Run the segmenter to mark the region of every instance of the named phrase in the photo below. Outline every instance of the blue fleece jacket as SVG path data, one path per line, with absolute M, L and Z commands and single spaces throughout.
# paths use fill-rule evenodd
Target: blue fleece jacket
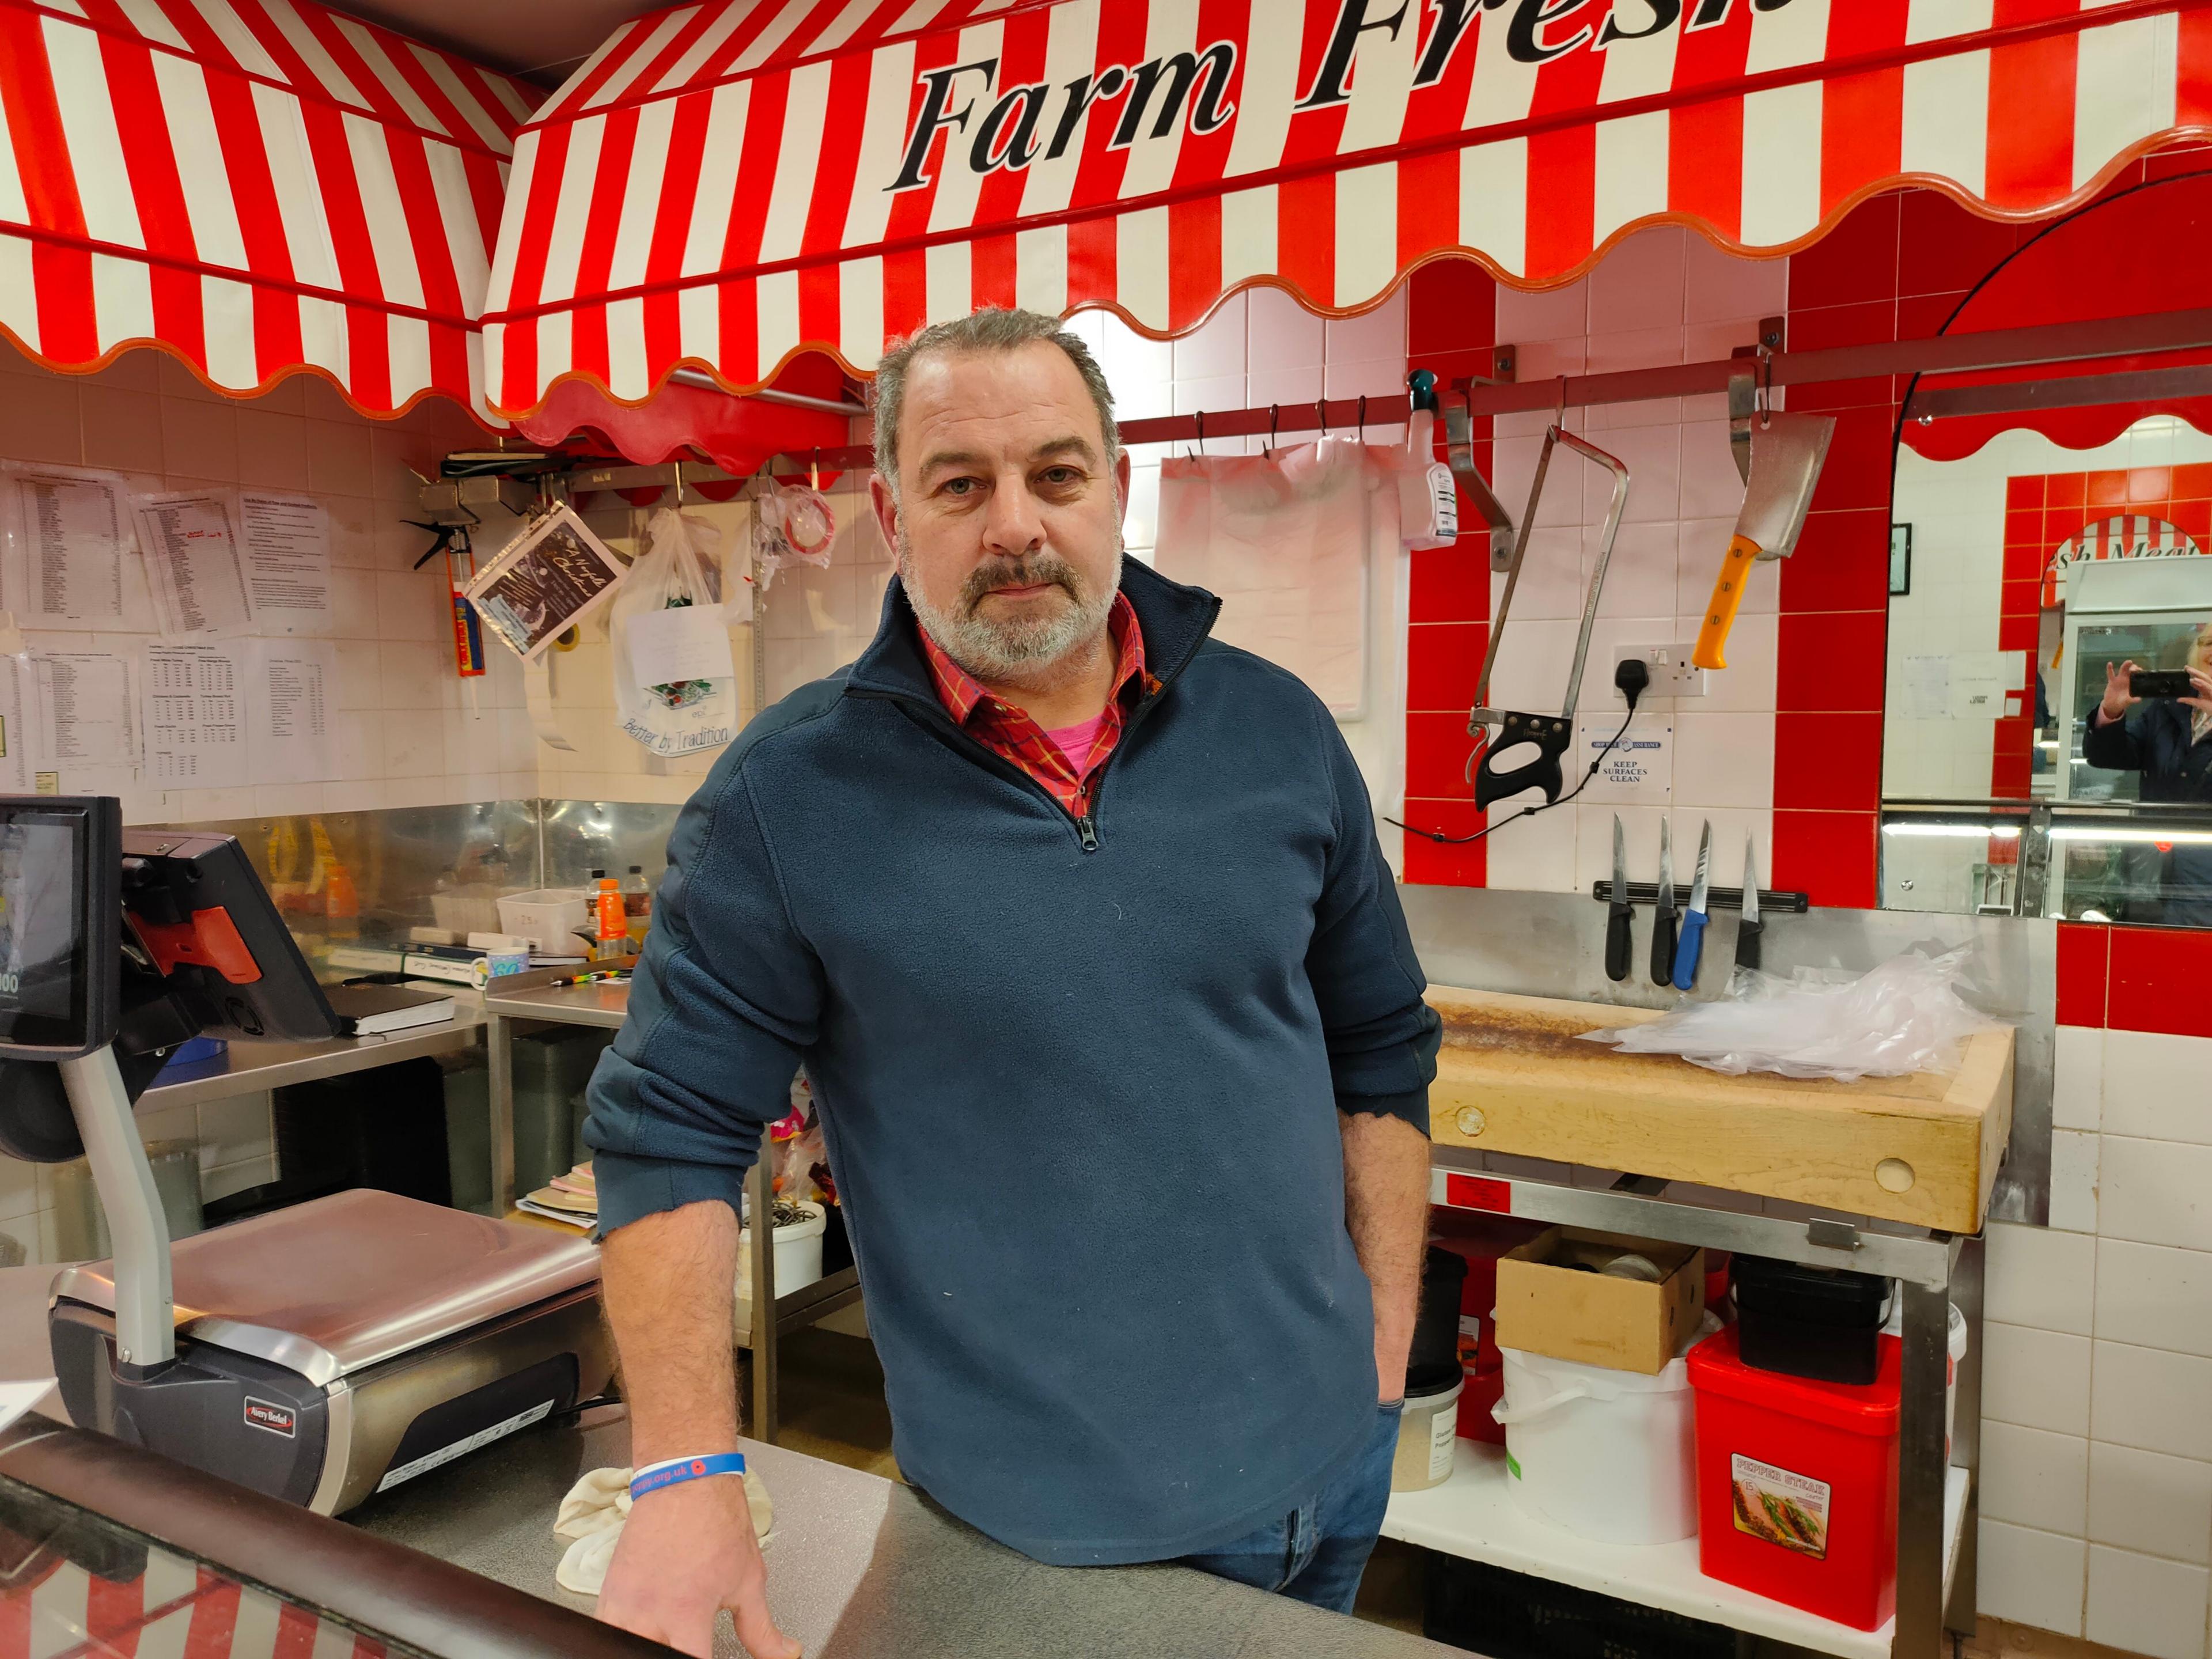
M 851 668 L 796 691 L 749 725 L 682 812 L 625 1025 L 592 1079 L 587 1123 L 605 1230 L 704 1199 L 738 1204 L 743 1177 L 800 1060 L 812 1079 L 881 1356 L 902 1471 L 957 1516 L 1036 1559 L 1073 1565 L 1165 1559 L 1224 1543 L 1287 1511 L 1367 1440 L 1376 1400 L 1370 1290 L 1346 1232 L 1339 1111 L 1401 1113 L 1422 1125 L 1439 1035 L 1357 768 L 1324 706 L 1290 673 L 1206 637 L 1220 602 L 1127 561 L 1123 575 L 1160 688 L 1134 710 L 1097 791 L 1090 826 L 952 723 L 936 697 L 902 590 L 891 583 L 877 640 Z

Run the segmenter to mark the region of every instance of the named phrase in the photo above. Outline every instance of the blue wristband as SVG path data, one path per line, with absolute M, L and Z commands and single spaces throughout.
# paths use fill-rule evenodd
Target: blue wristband
M 720 1474 L 744 1474 L 746 1465 L 743 1455 L 735 1452 L 662 1461 L 635 1471 L 629 1485 L 629 1495 L 634 1501 L 651 1492 L 686 1481 Z

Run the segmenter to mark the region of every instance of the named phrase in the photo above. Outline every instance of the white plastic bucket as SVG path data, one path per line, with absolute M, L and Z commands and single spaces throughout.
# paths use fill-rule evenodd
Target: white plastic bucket
M 775 1291 L 778 1298 L 818 1281 L 823 1276 L 823 1234 L 826 1229 L 826 1213 L 822 1206 L 809 1201 L 801 1206 L 809 1212 L 807 1220 L 773 1230 Z M 749 1223 L 741 1231 L 737 1261 L 735 1295 L 739 1304 L 750 1306 L 751 1283 L 751 1228 Z
M 1667 1543 L 1692 1537 L 1697 1529 L 1694 1454 L 1694 1398 L 1685 1359 L 1679 1356 L 1656 1376 L 1622 1371 L 1504 1347 L 1504 1396 L 1492 1415 L 1506 1427 L 1509 1487 L 1522 1509 L 1570 1532 L 1598 1541 L 1636 1545 Z
M 1465 1385 L 1462 1379 L 1440 1392 L 1407 1395 L 1401 1412 L 1390 1488 L 1394 1492 L 1420 1491 L 1442 1484 L 1450 1475 L 1454 1464 L 1457 1437 L 1457 1406 Z
M 1967 1353 L 1969 1338 L 1966 1320 L 1955 1304 L 1948 1305 L 1946 1416 L 1946 1457 L 1949 1457 L 1955 1430 L 1956 1398 L 1958 1368 Z M 1892 1296 L 1891 1310 L 1883 1329 L 1887 1334 L 1902 1338 L 1902 1297 Z

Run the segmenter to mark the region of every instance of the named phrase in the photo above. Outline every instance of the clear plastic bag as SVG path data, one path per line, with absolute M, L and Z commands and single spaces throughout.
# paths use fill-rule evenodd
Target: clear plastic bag
M 727 744 L 736 733 L 739 708 L 734 667 L 726 637 L 723 571 L 709 550 L 720 535 L 711 526 L 665 507 L 655 513 L 647 525 L 647 550 L 633 565 L 612 612 L 612 666 L 617 719 L 623 732 L 659 757 L 679 756 Z M 678 679 L 647 681 L 667 659 L 672 643 L 680 648 L 677 659 L 705 669 Z M 699 621 L 683 628 L 685 639 L 671 640 L 669 611 L 690 611 Z
M 830 566 L 836 522 L 830 502 L 817 489 L 793 482 L 776 485 L 763 492 L 754 502 L 753 532 L 759 587 L 766 589 L 780 569 L 796 562 L 825 568 Z
M 1956 989 L 1972 953 L 1969 946 L 1932 957 L 1917 951 L 1903 953 L 1857 976 L 1802 968 L 1788 978 L 1737 969 L 1726 1000 L 1686 1003 L 1649 1023 L 1586 1033 L 1583 1040 L 1608 1043 L 1623 1053 L 1675 1054 L 1697 1065 L 1731 1075 L 1765 1070 L 1795 1078 L 1845 1079 L 1954 1069 L 1965 1038 L 1999 1024 L 1966 1004 Z

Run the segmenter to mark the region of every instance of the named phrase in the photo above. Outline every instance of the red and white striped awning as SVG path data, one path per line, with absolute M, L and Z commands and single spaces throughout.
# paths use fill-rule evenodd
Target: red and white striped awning
M 1441 254 L 1470 255 L 1518 286 L 1565 281 L 1615 239 L 1654 220 L 1686 221 L 1730 249 L 1770 254 L 1803 246 L 1867 195 L 1905 183 L 1938 187 L 1996 216 L 2036 217 L 2085 198 L 2124 162 L 2212 122 L 2212 9 L 2200 0 L 704 0 L 629 24 L 540 110 L 521 134 L 486 308 L 487 366 L 494 407 L 519 413 L 571 375 L 639 400 L 680 362 L 706 367 L 735 389 L 761 385 L 794 352 L 818 349 L 866 373 L 890 337 L 992 303 L 1060 312 L 1103 305 L 1155 336 L 1189 330 L 1235 288 L 1278 283 L 1322 313 L 1375 305 L 1413 265 Z
M 62 370 L 88 370 L 133 344 L 165 346 L 223 391 L 246 394 L 301 368 L 322 371 L 365 413 L 390 414 L 434 391 L 483 408 L 479 316 L 514 133 L 540 96 L 535 89 L 306 0 L 0 0 L 0 326 L 40 361 Z

